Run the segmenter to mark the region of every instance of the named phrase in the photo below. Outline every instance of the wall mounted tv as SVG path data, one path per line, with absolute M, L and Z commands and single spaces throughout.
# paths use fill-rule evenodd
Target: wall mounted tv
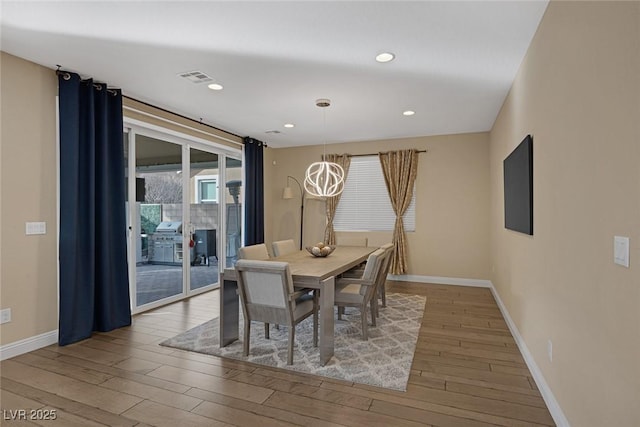
M 524 139 L 503 162 L 504 180 L 504 198 L 505 220 L 505 228 L 524 233 L 529 235 L 533 235 L 533 139 L 531 135 L 527 135 Z

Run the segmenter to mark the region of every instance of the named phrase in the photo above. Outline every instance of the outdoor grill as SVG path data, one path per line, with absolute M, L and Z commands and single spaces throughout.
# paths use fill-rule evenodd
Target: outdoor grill
M 164 221 L 159 224 L 151 237 L 150 251 L 149 258 L 150 263 L 158 264 L 181 265 L 183 256 L 183 246 L 182 225 L 182 221 Z

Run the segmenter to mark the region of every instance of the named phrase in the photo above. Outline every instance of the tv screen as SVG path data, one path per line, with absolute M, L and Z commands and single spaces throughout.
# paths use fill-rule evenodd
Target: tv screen
M 527 135 L 524 139 L 503 162 L 504 176 L 504 198 L 505 220 L 505 228 L 524 233 L 529 235 L 533 235 L 533 140 L 531 135 Z

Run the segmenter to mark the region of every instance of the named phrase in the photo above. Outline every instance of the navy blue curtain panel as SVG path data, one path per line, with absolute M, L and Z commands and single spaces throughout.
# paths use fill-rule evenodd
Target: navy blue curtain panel
M 125 183 L 123 137 L 122 93 L 118 90 L 108 89 L 106 84 L 96 84 L 91 80 L 83 80 L 75 73 L 59 73 L 60 179 L 60 239 L 59 243 L 60 283 L 59 344 L 66 345 L 90 337 L 93 331 L 108 331 L 131 324 L 126 240 Z
M 263 162 L 263 149 L 265 145 L 263 142 L 249 137 L 244 137 L 245 163 L 245 183 L 246 187 L 245 200 L 245 246 L 261 243 L 264 243 L 264 185 Z

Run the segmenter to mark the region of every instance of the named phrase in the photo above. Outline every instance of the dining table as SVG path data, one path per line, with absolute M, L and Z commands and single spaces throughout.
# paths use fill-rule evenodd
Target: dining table
M 295 288 L 309 288 L 319 291 L 319 339 L 320 363 L 323 367 L 329 362 L 334 353 L 334 297 L 336 277 L 354 267 L 366 261 L 369 255 L 377 249 L 376 247 L 346 246 L 337 246 L 333 252 L 325 257 L 315 257 L 306 250 L 302 250 L 271 258 L 269 260 L 289 263 Z M 236 277 L 236 271 L 232 268 L 226 268 L 220 274 L 220 315 L 219 319 L 220 343 L 221 348 L 239 340 L 239 316 L 240 308 Z

